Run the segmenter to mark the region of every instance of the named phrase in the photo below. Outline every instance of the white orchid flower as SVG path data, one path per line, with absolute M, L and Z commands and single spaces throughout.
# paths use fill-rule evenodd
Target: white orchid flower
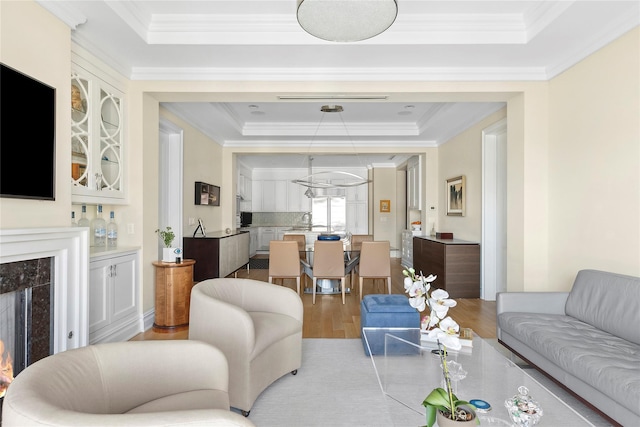
M 425 310 L 426 306 L 426 299 L 423 294 L 419 296 L 415 296 L 411 298 L 409 298 L 409 302 L 411 306 L 421 312 Z
M 449 299 L 449 293 L 441 289 L 437 289 L 432 292 L 428 303 L 431 310 L 437 313 L 438 318 L 443 319 L 447 314 L 449 308 L 454 307 L 458 304 L 454 299 Z
M 440 321 L 437 328 L 432 329 L 429 333 L 429 337 L 438 339 L 444 346 L 452 350 L 460 350 L 462 346 L 459 340 L 459 326 L 450 316 Z

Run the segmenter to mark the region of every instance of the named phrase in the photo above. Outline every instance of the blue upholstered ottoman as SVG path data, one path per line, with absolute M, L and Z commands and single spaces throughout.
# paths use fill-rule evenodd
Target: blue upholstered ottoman
M 403 295 L 373 294 L 365 295 L 361 303 L 361 330 L 363 327 L 396 328 L 420 328 L 420 313 L 414 308 L 409 305 L 408 298 Z M 384 338 L 382 335 L 379 340 L 369 341 L 369 345 L 373 354 L 384 354 Z M 363 347 L 366 355 L 370 355 L 364 337 L 361 331 Z

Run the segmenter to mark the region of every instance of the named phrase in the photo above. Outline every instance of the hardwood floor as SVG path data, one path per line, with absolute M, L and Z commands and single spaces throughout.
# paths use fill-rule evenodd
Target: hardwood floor
M 304 307 L 303 338 L 360 338 L 360 297 L 353 291 L 346 299 L 346 304 L 342 304 L 340 295 L 316 295 L 316 305 L 312 304 L 312 296 L 304 293 L 302 297 Z M 449 310 L 449 315 L 456 320 L 461 327 L 472 328 L 481 338 L 496 338 L 496 305 L 494 301 L 486 301 L 479 299 L 466 299 L 456 298 L 457 306 Z M 158 333 L 151 329 L 135 336 L 132 340 L 169 339 L 187 339 L 189 331 L 167 332 Z M 392 294 L 404 294 L 402 267 L 400 263 L 400 259 L 392 258 Z M 237 277 L 268 281 L 268 269 L 243 269 L 238 272 Z M 364 285 L 364 294 L 377 293 L 386 293 L 384 281 L 380 280 L 373 284 L 371 280 L 365 280 Z M 295 290 L 295 280 L 285 280 L 283 285 Z

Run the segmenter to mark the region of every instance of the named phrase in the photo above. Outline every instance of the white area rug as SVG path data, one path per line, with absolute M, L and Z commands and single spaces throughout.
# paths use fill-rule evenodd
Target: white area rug
M 370 358 L 364 355 L 361 339 L 303 339 L 303 357 L 302 366 L 297 375 L 288 374 L 276 381 L 259 396 L 248 417 L 259 427 L 336 427 L 345 426 L 388 427 L 392 426 L 415 427 L 421 425 L 390 418 L 387 407 L 389 403 L 382 394 Z M 528 373 L 553 393 L 582 413 L 594 426 L 603 427 L 612 425 L 534 369 L 526 369 Z M 508 358 L 509 352 L 494 339 L 488 341 Z
M 259 396 L 248 417 L 259 427 L 320 426 L 324 427 L 355 426 L 387 427 L 393 425 L 386 410 L 385 401 L 378 383 L 371 360 L 364 354 L 361 339 L 303 339 L 302 367 L 295 376 L 290 374 L 284 376 L 270 386 Z

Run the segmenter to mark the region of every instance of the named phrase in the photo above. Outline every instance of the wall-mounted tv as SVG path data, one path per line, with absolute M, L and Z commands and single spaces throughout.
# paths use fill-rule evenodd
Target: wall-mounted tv
M 55 200 L 55 108 L 56 92 L 54 88 L 32 78 L 4 64 L 0 64 L 0 197 L 48 200 Z
M 195 182 L 195 204 L 197 205 L 220 206 L 220 187 L 202 182 Z

